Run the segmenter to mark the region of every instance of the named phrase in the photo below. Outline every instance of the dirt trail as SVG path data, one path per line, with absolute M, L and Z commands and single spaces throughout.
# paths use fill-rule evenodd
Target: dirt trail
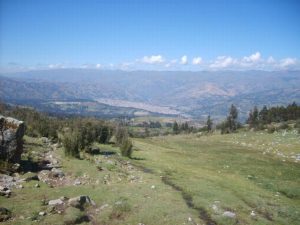
M 195 206 L 195 204 L 193 202 L 192 196 L 187 193 L 179 186 L 175 184 L 166 176 L 162 176 L 161 179 L 163 183 L 167 185 L 172 187 L 175 190 L 181 193 L 183 199 L 188 207 L 198 211 L 200 219 L 205 222 L 206 225 L 218 225 L 216 221 L 213 220 L 205 209 L 201 207 Z M 141 165 L 136 165 L 134 166 L 138 168 L 141 170 L 145 173 L 149 173 L 155 175 L 157 175 L 154 171 Z

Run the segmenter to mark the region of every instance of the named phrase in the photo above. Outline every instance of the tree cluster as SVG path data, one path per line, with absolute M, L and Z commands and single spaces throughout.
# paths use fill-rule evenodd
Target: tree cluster
M 217 127 L 221 129 L 221 134 L 231 133 L 236 131 L 240 125 L 238 122 L 238 111 L 236 107 L 232 104 L 229 110 L 229 114 L 224 122 L 223 122 Z
M 65 151 L 65 155 L 75 157 L 79 157 L 79 152 L 82 151 L 87 150 L 90 145 L 94 142 L 105 144 L 109 142 L 115 131 L 115 125 L 109 122 L 93 118 L 67 117 L 69 118 L 56 117 L 52 117 L 46 114 L 38 112 L 32 109 L 23 107 L 11 107 L 4 105 L 7 107 L 1 107 L 0 113 L 6 116 L 10 116 L 26 122 L 26 135 L 34 137 L 47 137 L 55 141 L 59 141 L 63 144 Z
M 299 106 L 294 102 L 285 107 L 283 106 L 279 106 L 267 108 L 267 106 L 265 106 L 260 110 L 255 106 L 250 112 L 248 118 L 246 122 L 249 124 L 250 128 L 258 128 L 259 126 L 269 124 L 273 122 L 281 122 L 300 119 L 300 106 Z
M 174 121 L 173 125 L 172 126 L 173 134 L 186 133 L 190 133 L 196 131 L 194 127 L 193 126 L 189 126 L 188 122 L 183 122 L 185 123 L 178 124 L 177 121 Z

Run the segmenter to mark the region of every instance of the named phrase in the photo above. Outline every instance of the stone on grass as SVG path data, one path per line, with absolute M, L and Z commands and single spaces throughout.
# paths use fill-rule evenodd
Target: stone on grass
M 50 200 L 48 203 L 48 205 L 60 205 L 65 203 L 60 199 L 56 199 L 54 200 Z
M 56 168 L 52 168 L 51 171 L 50 175 L 53 177 L 58 178 L 64 177 L 65 175 L 62 170 Z
M 81 185 L 81 181 L 77 179 L 74 181 L 74 185 L 77 185 L 75 186 L 80 185 Z
M 11 190 L 10 189 L 6 187 L 0 186 L 0 196 L 10 197 L 11 193 Z
M 223 216 L 231 218 L 235 218 L 236 216 L 237 215 L 233 212 L 229 211 L 225 211 L 223 214 Z
M 94 201 L 91 200 L 89 196 L 76 196 L 78 197 L 70 198 L 68 201 L 68 205 L 74 207 L 78 208 L 82 208 L 85 205 L 95 205 Z
M 110 206 L 107 204 L 102 205 L 99 209 L 102 210 Z
M 46 212 L 41 211 L 40 213 L 39 211 L 39 216 L 45 216 L 46 214 Z

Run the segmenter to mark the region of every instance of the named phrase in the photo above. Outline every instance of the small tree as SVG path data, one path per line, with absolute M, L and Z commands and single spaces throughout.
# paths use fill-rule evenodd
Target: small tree
M 238 126 L 237 117 L 238 119 L 238 111 L 236 107 L 232 104 L 229 111 L 229 114 L 224 122 L 220 124 L 221 132 L 223 134 L 228 133 L 232 133 L 230 132 L 236 131 L 236 130 Z
M 173 124 L 173 132 L 174 134 L 178 134 L 179 132 L 179 127 L 177 122 L 176 120 Z
M 213 131 L 212 130 L 213 123 L 211 119 L 210 115 L 209 115 L 206 122 L 207 130 L 209 132 Z
M 235 131 L 237 129 L 237 125 L 238 111 L 236 107 L 232 104 L 230 108 L 229 116 L 227 118 L 227 124 L 230 132 Z
M 259 119 L 260 123 L 265 124 L 269 123 L 270 121 L 268 119 L 268 110 L 267 106 L 264 106 L 260 112 L 259 113 Z
M 251 128 L 257 128 L 259 123 L 259 117 L 258 117 L 259 115 L 257 107 L 256 106 L 253 108 L 254 109 L 250 111 L 249 116 L 247 120 L 247 122 Z

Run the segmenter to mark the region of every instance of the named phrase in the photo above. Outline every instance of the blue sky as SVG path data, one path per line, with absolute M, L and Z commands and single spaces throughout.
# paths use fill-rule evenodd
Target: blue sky
M 227 0 L 208 1 L 194 0 L 59 0 L 0 0 L 0 65 L 2 70 L 76 67 L 106 69 L 146 69 L 189 70 L 218 69 L 287 69 L 299 67 L 300 49 L 300 1 L 284 0 L 235 0 L 231 1 Z

